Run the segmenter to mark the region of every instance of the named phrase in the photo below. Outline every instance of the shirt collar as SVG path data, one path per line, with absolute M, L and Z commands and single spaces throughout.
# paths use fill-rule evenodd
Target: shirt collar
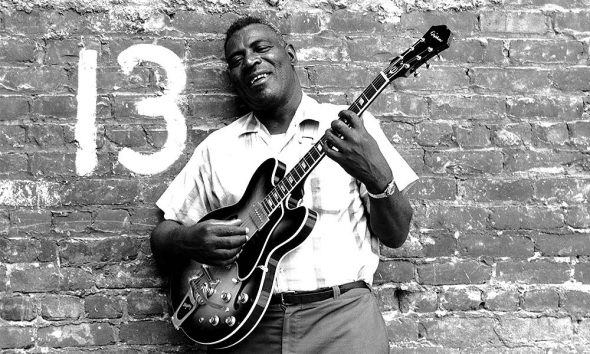
M 287 135 L 290 135 L 292 130 L 303 126 L 314 122 L 319 124 L 319 117 L 317 117 L 317 111 L 313 107 L 319 103 L 303 92 L 301 102 L 287 130 Z M 243 118 L 243 122 L 239 131 L 239 136 L 250 133 L 261 133 L 265 136 L 270 135 L 266 128 L 255 116 L 252 111 Z

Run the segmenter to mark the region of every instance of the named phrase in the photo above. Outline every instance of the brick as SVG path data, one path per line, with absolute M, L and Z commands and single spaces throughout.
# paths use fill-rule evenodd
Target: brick
M 399 299 L 399 303 L 400 311 L 404 313 L 412 312 L 421 313 L 435 312 L 438 308 L 438 294 L 434 291 L 409 291 L 399 290 L 395 292 L 395 296 Z
M 403 145 L 408 146 L 412 144 L 414 140 L 415 130 L 413 125 L 405 122 L 401 122 L 391 121 L 388 119 L 381 119 L 380 123 L 383 131 L 393 146 L 401 146 Z
M 331 30 L 342 33 L 372 33 L 389 32 L 395 29 L 394 25 L 380 22 L 376 15 L 368 13 L 363 16 L 358 16 L 358 14 L 354 12 L 346 10 L 339 10 L 332 13 L 327 22 L 328 29 Z
M 498 345 L 500 342 L 495 330 L 495 321 L 490 318 L 474 318 L 452 317 L 445 317 L 435 320 L 427 320 L 421 321 L 423 328 L 423 333 L 421 333 L 426 340 L 435 345 L 442 346 L 445 348 L 459 348 L 463 349 L 476 347 L 479 348 L 484 345 Z
M 155 207 L 147 209 L 141 208 L 136 208 L 129 211 L 130 215 L 130 224 L 129 226 L 130 230 L 141 234 L 151 232 L 155 227 L 161 220 L 161 212 L 158 208 Z
M 185 115 L 187 117 L 198 117 L 221 118 L 231 118 L 232 120 L 237 117 L 241 116 L 240 109 L 244 110 L 245 107 L 239 107 L 236 97 L 212 94 L 210 95 L 203 95 L 189 96 L 187 97 L 188 105 L 188 109 Z
M 44 63 L 54 65 L 58 64 L 61 65 L 67 64 L 76 65 L 79 63 L 79 53 L 82 48 L 79 40 L 71 39 L 61 39 L 57 40 L 48 40 L 46 46 L 46 53 L 44 59 Z M 89 49 L 97 50 L 93 48 L 85 48 Z
M 395 248 L 390 248 L 380 244 L 380 255 L 385 258 L 416 258 L 424 256 L 423 245 L 419 241 L 418 237 L 414 236 L 413 229 L 405 242 L 401 247 Z
M 537 261 L 501 261 L 497 263 L 496 272 L 497 280 L 501 281 L 531 284 L 562 284 L 570 279 L 570 265 L 565 263 L 559 263 L 543 260 Z
M 26 135 L 25 128 L 21 126 L 0 126 L 0 150 L 11 150 L 23 148 L 26 140 Z M 2 98 L 0 98 L 0 105 L 1 107 Z
M 94 283 L 97 287 L 109 289 L 134 288 L 155 288 L 163 286 L 163 280 L 160 273 L 152 260 L 143 260 L 131 262 L 121 262 L 117 264 L 109 265 L 97 269 L 92 273 L 95 278 Z
M 347 59 L 347 54 L 345 44 L 342 40 L 330 32 L 322 32 L 322 33 L 304 37 L 294 38 L 289 41 L 297 49 L 297 58 L 300 64 L 298 65 L 304 65 L 309 62 L 313 63 L 318 61 L 331 62 L 341 62 Z M 388 62 L 388 60 L 379 61 L 373 60 L 382 63 Z
M 556 173 L 562 173 L 565 165 L 569 168 L 584 167 L 579 165 L 585 163 L 582 156 L 573 152 L 565 151 L 560 151 L 550 150 L 544 151 L 540 149 L 533 151 L 515 150 L 503 150 L 506 157 L 504 168 L 506 172 L 533 171 L 546 171 Z
M 555 70 L 552 76 L 552 80 L 556 88 L 563 91 L 567 92 L 574 91 L 574 92 L 581 91 L 586 91 L 590 90 L 590 84 L 588 81 L 588 77 L 590 77 L 590 69 L 583 67 L 573 67 L 575 68 L 559 69 Z
M 482 208 L 467 206 L 450 206 L 445 208 L 435 207 L 429 207 L 425 210 L 416 207 L 414 217 L 414 223 L 421 228 L 435 229 L 458 230 L 485 229 L 488 222 L 488 211 Z
M 449 48 L 445 50 L 443 54 L 446 59 L 452 62 L 463 63 L 483 63 L 485 52 L 491 49 L 485 41 L 476 39 L 464 39 L 462 40 L 453 40 L 452 44 Z
M 26 12 L 21 10 L 14 12 L 5 18 L 4 22 L 7 32 L 13 34 L 19 34 L 34 35 L 42 33 L 46 31 L 46 23 L 44 23 L 40 10 L 36 10 Z
M 132 260 L 137 258 L 138 254 L 138 247 L 140 240 L 128 237 L 116 237 L 114 236 L 110 238 L 98 239 L 73 240 L 60 242 L 59 247 L 59 252 L 61 263 L 69 265 L 81 265 L 94 262 L 116 262 Z
M 507 180 L 476 179 L 472 179 L 461 184 L 462 197 L 467 200 L 482 201 L 486 202 L 491 201 L 505 201 L 526 202 L 531 200 L 533 196 L 533 181 L 527 180 L 517 180 L 513 181 Z
M 409 199 L 432 200 L 455 200 L 457 191 L 456 181 L 454 179 L 421 177 L 408 191 L 407 195 Z
M 29 321 L 33 320 L 36 316 L 35 301 L 31 297 L 25 296 L 6 296 L 1 299 L 0 304 L 0 318 L 9 321 Z
M 584 147 L 588 147 L 590 144 L 590 122 L 573 122 L 567 124 L 567 128 L 571 135 L 571 142 L 577 146 Z
M 453 233 L 446 231 L 439 232 L 431 232 L 421 233 L 420 237 L 420 241 L 423 246 L 423 252 L 424 256 L 429 257 L 444 257 L 453 256 L 457 248 L 457 241 L 455 238 Z
M 524 292 L 522 308 L 528 311 L 535 312 L 556 311 L 559 305 L 559 294 L 553 289 L 535 289 Z
M 525 98 L 512 98 L 508 99 L 508 113 L 510 117 L 525 118 L 551 118 L 563 121 L 579 119 L 582 115 L 583 111 L 583 101 L 578 97 L 527 97 Z
M 104 63 L 110 65 L 119 66 L 118 58 L 123 51 L 128 49 L 134 45 L 141 44 L 150 44 L 159 46 L 167 49 L 173 52 L 181 60 L 185 59 L 185 41 L 181 39 L 144 38 L 114 38 L 107 42 L 106 43 L 106 47 L 100 57 L 101 59 L 100 64 Z M 220 48 L 221 50 L 223 42 L 219 42 Z
M 588 31 L 588 28 L 590 28 L 590 12 L 586 11 L 566 11 L 562 12 L 556 12 L 555 19 L 555 26 L 557 30 L 562 31 Z
M 77 114 L 77 103 L 75 97 L 71 96 L 39 96 L 32 101 L 31 108 L 31 113 L 36 116 L 49 118 L 74 119 Z M 99 108 L 97 106 L 97 113 L 99 112 Z
M 9 275 L 10 289 L 15 292 L 47 292 L 59 290 L 60 274 L 60 270 L 54 263 L 42 264 L 36 264 L 31 264 L 21 265 L 13 267 Z
M 506 113 L 506 99 L 502 97 L 486 96 L 478 96 L 472 95 L 468 96 L 460 95 L 455 96 L 443 95 L 431 96 L 431 110 L 433 119 L 446 119 L 453 120 L 458 119 L 481 120 L 488 119 L 492 120 L 502 118 Z
M 397 37 L 372 35 L 366 36 L 357 35 L 353 36 L 348 36 L 345 38 L 346 52 L 351 61 L 377 62 L 383 64 L 390 62 L 395 57 L 403 52 L 416 42 L 412 37 L 412 39 Z M 327 36 L 334 34 L 323 33 Z
M 274 12 L 264 12 L 260 13 L 254 12 L 255 15 L 259 15 L 267 19 L 272 23 L 276 25 L 283 34 L 299 34 L 316 33 L 320 31 L 321 23 L 321 14 L 316 11 L 297 11 L 289 13 L 289 16 L 279 16 Z
M 12 238 L 0 238 L 0 261 L 8 263 L 43 262 L 47 262 L 56 261 L 56 246 L 53 241 L 44 239 Z
M 77 176 L 75 163 L 76 159 L 76 155 L 72 153 L 54 152 L 39 152 L 30 154 L 30 171 L 34 176 L 53 177 L 73 177 Z M 55 167 L 59 165 L 59 169 Z
M 426 117 L 429 115 L 428 102 L 426 98 L 415 95 L 411 95 L 398 92 L 393 92 L 386 90 L 374 101 L 369 110 L 373 115 L 378 116 L 409 117 Z M 361 92 L 359 92 L 354 95 L 349 95 L 349 97 L 356 97 Z M 327 100 L 320 99 L 319 102 L 324 102 Z
M 379 305 L 380 311 L 399 311 L 399 302 L 397 297 L 395 296 L 396 288 L 388 287 L 379 287 L 377 288 L 373 288 L 373 293 L 375 296 Z
M 520 345 L 527 343 L 541 341 L 551 341 L 564 342 L 570 340 L 573 334 L 573 326 L 570 318 L 554 318 L 550 317 L 530 318 L 519 318 L 508 316 L 499 318 L 500 324 L 496 332 L 503 342 L 509 345 Z
M 191 38 L 187 40 L 188 46 L 188 59 L 200 62 L 203 61 L 203 62 L 211 60 L 225 60 L 224 47 L 223 49 L 224 40 L 216 38 L 202 38 L 204 39 L 196 38 Z
M 546 17 L 543 13 L 519 11 L 515 12 L 507 12 L 497 11 L 489 12 L 485 11 L 480 14 L 480 24 L 482 32 L 512 33 L 525 34 L 545 34 L 549 29 L 550 21 L 549 17 Z
M 237 19 L 237 15 L 231 13 L 221 14 L 221 15 L 206 13 L 200 13 L 193 11 L 176 11 L 170 24 L 176 29 L 190 36 L 196 33 L 216 33 L 214 34 L 224 33 L 233 21 Z
M 100 94 L 109 94 L 114 92 L 133 93 L 152 93 L 160 90 L 154 85 L 149 68 L 142 66 L 136 66 L 129 75 L 123 72 L 120 68 L 108 67 L 99 67 L 97 70 L 97 92 Z M 77 80 L 77 72 L 76 76 L 75 80 Z
M 119 146 L 131 148 L 139 147 L 143 147 L 147 144 L 147 140 L 145 132 L 141 125 L 126 125 L 124 126 L 120 125 L 115 126 L 105 126 L 105 135 L 108 140 Z
M 201 65 L 196 67 L 190 67 L 187 71 L 187 76 L 186 91 L 192 92 L 202 90 L 210 90 L 231 91 L 232 87 L 229 77 L 225 68 L 203 68 Z
M 69 181 L 62 185 L 60 193 L 62 197 L 62 201 L 64 205 L 95 205 L 99 204 L 114 205 L 119 205 L 133 203 L 140 199 L 140 193 L 138 181 L 128 180 L 97 180 L 83 179 L 78 181 Z
M 64 146 L 64 131 L 63 126 L 59 125 L 32 125 L 27 128 L 28 136 L 29 140 L 36 145 L 41 148 L 61 147 Z
M 98 271 L 87 266 L 81 267 L 68 267 L 62 266 L 60 270 L 62 277 L 60 285 L 60 289 L 64 291 L 75 291 L 86 290 L 92 288 L 96 286 L 97 279 L 99 276 Z
M 4 39 L 0 40 L 0 62 L 5 63 L 26 63 L 35 61 L 36 57 L 36 46 L 35 41 L 29 38 L 23 38 L 15 39 L 9 38 L 11 39 Z
M 184 337 L 182 333 L 174 329 L 168 321 L 140 321 L 120 324 L 119 339 L 124 343 L 135 345 L 136 344 L 148 345 L 165 344 L 188 344 L 189 340 Z
M 58 186 L 56 183 L 45 181 L 34 181 L 0 180 L 0 205 L 31 207 L 43 207 L 60 205 L 61 198 L 58 192 Z
M 13 96 L 0 96 L 0 121 L 15 120 L 25 118 L 29 113 L 29 100 L 23 97 Z
M 506 290 L 502 289 L 492 289 L 485 292 L 485 308 L 491 311 L 498 311 L 511 312 L 516 311 L 519 307 L 519 295 L 517 290 L 510 289 Z
M 9 153 L 0 153 L 0 174 L 10 176 L 17 176 L 27 174 L 28 170 L 28 162 L 27 155 L 23 154 Z
M 584 263 L 586 262 L 582 263 L 577 263 L 574 267 L 575 271 L 574 272 L 574 276 L 575 280 L 584 284 L 590 284 L 590 263 Z
M 35 328 L 29 327 L 19 327 L 7 325 L 0 326 L 0 349 L 28 348 L 33 347 L 35 339 Z
M 0 291 L 7 291 L 8 289 L 9 279 L 6 266 L 1 264 L 0 265 Z
M 556 147 L 563 146 L 567 144 L 569 139 L 569 134 L 567 126 L 565 123 L 556 123 L 554 124 L 541 124 L 543 125 L 533 124 L 532 127 L 532 141 L 535 146 L 540 147 Z
M 446 91 L 444 92 L 462 90 L 468 88 L 470 83 L 470 79 L 463 68 L 440 66 L 433 64 L 430 70 L 422 71 L 418 77 L 414 77 L 410 79 L 403 79 L 394 81 L 393 85 L 395 89 L 404 91 L 407 90 Z
M 574 206 L 566 210 L 565 215 L 565 224 L 575 228 L 585 228 L 590 226 L 590 207 L 584 206 L 577 206 L 579 207 Z
M 56 213 L 54 215 L 54 231 L 58 233 L 75 232 L 83 232 L 90 227 L 92 220 L 92 215 L 90 212 L 74 210 L 75 211 L 67 211 Z
M 482 290 L 475 288 L 454 288 L 445 289 L 440 295 L 441 309 L 449 311 L 475 311 L 484 307 L 484 303 L 482 300 Z
M 386 321 L 386 325 L 387 329 L 388 339 L 395 343 L 414 342 L 419 339 L 419 322 L 412 318 L 395 318 L 389 321 Z
M 521 94 L 532 93 L 549 89 L 551 85 L 549 78 L 549 71 L 544 69 L 536 68 L 487 68 L 477 67 L 469 70 L 469 75 L 474 86 L 484 91 Z
M 527 123 L 519 123 L 515 124 L 510 124 L 503 126 L 493 126 L 492 128 L 491 139 L 493 144 L 499 147 L 521 147 L 530 145 L 532 141 L 532 134 L 531 125 Z
M 66 70 L 58 67 L 42 66 L 33 66 L 29 67 L 22 67 L 0 68 L 0 93 L 44 93 L 48 92 L 65 93 L 70 87 L 69 79 Z
M 419 145 L 431 147 L 452 147 L 456 146 L 452 123 L 446 122 L 427 122 L 416 124 L 416 134 L 417 132 L 416 140 Z
M 40 297 L 41 309 L 41 314 L 44 319 L 51 320 L 57 320 L 76 319 L 81 318 L 84 314 L 84 309 L 82 301 L 79 297 L 66 295 L 47 295 L 49 296 Z
M 578 203 L 585 203 L 590 198 L 590 190 L 588 190 L 588 181 L 580 179 L 570 179 L 560 178 L 558 179 L 549 178 L 545 179 L 540 179 L 534 183 L 535 191 L 535 198 L 545 203 L 557 203 L 561 202 Z
M 129 212 L 126 210 L 116 209 L 118 210 L 99 210 L 93 222 L 92 226 L 94 230 L 106 232 L 123 232 L 129 230 Z
M 312 86 L 320 88 L 349 88 L 353 87 L 359 89 L 364 89 L 376 75 L 375 71 L 364 66 L 351 64 L 347 64 L 343 65 L 317 65 L 306 67 L 309 75 Z M 346 72 L 348 75 L 342 75 L 342 72 Z
M 417 269 L 419 282 L 420 284 L 431 285 L 445 285 L 468 284 L 482 284 L 488 282 L 491 276 L 491 268 L 479 262 L 470 260 L 459 260 L 461 261 L 442 263 L 434 263 L 418 265 Z
M 432 172 L 438 174 L 467 175 L 492 174 L 497 174 L 502 171 L 503 163 L 503 155 L 500 151 L 486 150 L 477 151 L 461 150 L 455 150 L 453 151 L 442 151 L 426 152 L 425 158 L 425 162 Z
M 114 344 L 115 342 L 113 327 L 107 323 L 83 323 L 77 324 L 58 326 L 51 326 L 39 328 L 37 334 L 38 345 L 50 347 L 73 347 L 94 346 Z
M 98 295 L 92 295 L 84 298 L 84 308 L 87 314 L 88 318 L 96 319 L 113 318 L 118 318 L 122 317 L 123 312 L 120 298 L 112 296 Z
M 564 226 L 563 215 L 552 208 L 548 207 L 504 207 L 493 208 L 490 219 L 491 225 L 494 229 L 507 230 L 534 229 L 556 229 Z
M 587 242 L 590 234 L 580 234 L 559 235 L 543 234 L 539 234 L 534 237 L 536 249 L 541 252 L 542 255 L 547 256 L 586 256 L 590 255 L 590 246 Z
M 463 256 L 476 258 L 481 256 L 496 257 L 510 257 L 514 259 L 523 258 L 528 258 L 534 256 L 535 246 L 533 240 L 526 235 L 520 235 L 516 233 L 502 233 L 497 235 L 469 233 L 462 234 L 458 237 L 458 246 L 459 254 Z
M 374 275 L 374 283 L 377 284 L 387 283 L 391 282 L 398 283 L 408 282 L 414 279 L 414 266 L 411 262 L 403 261 L 381 261 Z
M 582 43 L 577 41 L 551 40 L 514 40 L 510 42 L 510 59 L 517 63 L 532 64 L 541 63 L 565 63 L 576 64 L 580 60 L 584 53 L 584 48 Z
M 127 295 L 126 299 L 127 303 L 127 310 L 129 315 L 138 318 L 153 316 L 161 316 L 167 312 L 167 299 L 165 294 L 160 293 L 156 293 L 152 291 L 133 291 Z
M 448 26 L 456 35 L 460 34 L 463 37 L 478 32 L 478 21 L 476 13 L 469 11 L 463 11 L 455 13 L 438 11 L 410 11 L 412 12 L 403 13 L 401 17 L 401 28 L 409 30 L 420 36 L 432 26 L 444 24 Z
M 484 148 L 490 146 L 490 131 L 487 127 L 479 125 L 472 126 L 453 126 L 454 133 L 453 134 L 456 142 L 460 147 L 467 148 Z

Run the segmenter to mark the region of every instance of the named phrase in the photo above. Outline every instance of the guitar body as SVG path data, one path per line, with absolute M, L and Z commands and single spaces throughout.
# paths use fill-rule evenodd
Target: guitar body
M 222 348 L 237 344 L 253 330 L 264 314 L 269 303 L 278 265 L 284 256 L 303 242 L 310 233 L 315 223 L 317 215 L 314 211 L 297 204 L 302 196 L 302 183 L 292 192 L 290 197 L 271 213 L 262 225 L 256 215 L 258 210 L 256 208 L 278 181 L 282 179 L 285 173 L 285 166 L 276 159 L 268 159 L 258 168 L 251 179 L 242 198 L 236 204 L 215 210 L 204 217 L 200 221 L 212 219 L 223 220 L 240 219 L 249 230 L 248 239 L 236 261 L 228 267 L 216 267 L 203 265 L 191 260 L 179 268 L 182 270 L 170 278 L 170 300 L 174 313 L 172 319 L 173 324 L 197 343 Z

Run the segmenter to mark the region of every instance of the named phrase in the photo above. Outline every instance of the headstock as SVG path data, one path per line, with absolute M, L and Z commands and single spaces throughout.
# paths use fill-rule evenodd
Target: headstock
M 403 53 L 391 61 L 390 65 L 384 72 L 387 77 L 391 81 L 400 76 L 408 76 L 413 73 L 430 59 L 438 54 L 448 48 L 451 40 L 451 32 L 446 25 L 440 25 L 436 26 L 432 26 L 421 39 Z

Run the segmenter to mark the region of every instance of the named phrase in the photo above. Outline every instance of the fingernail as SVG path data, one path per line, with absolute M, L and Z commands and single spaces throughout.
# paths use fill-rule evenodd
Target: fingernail
M 247 226 L 245 229 L 246 234 L 250 233 L 249 232 L 249 228 Z

